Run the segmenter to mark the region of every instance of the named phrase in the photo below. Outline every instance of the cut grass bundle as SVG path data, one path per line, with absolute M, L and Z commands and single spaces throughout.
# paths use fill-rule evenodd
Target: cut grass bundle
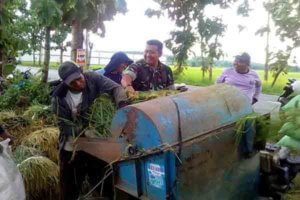
M 39 150 L 37 149 L 32 147 L 28 147 L 23 145 L 18 145 L 20 146 L 17 146 L 15 150 L 13 152 L 13 156 L 16 163 L 19 164 L 26 159 L 33 156 L 41 156 L 44 154 Z
M 37 200 L 58 199 L 59 189 L 59 169 L 56 163 L 45 157 L 41 156 L 33 156 L 21 162 L 18 166 L 18 168 L 23 177 L 25 188 L 27 199 L 33 200 Z
M 105 95 L 102 95 L 94 101 L 94 102 L 90 109 L 89 120 L 89 127 L 88 129 L 95 133 L 97 137 L 105 138 L 110 136 L 111 135 L 110 130 L 111 123 L 114 115 L 116 111 L 117 110 L 115 105 L 109 97 Z
M 6 129 L 14 129 L 18 127 L 23 127 L 29 124 L 29 121 L 24 118 L 25 117 L 18 116 L 12 111 L 3 111 L 1 112 L 0 113 L 0 124 Z
M 33 105 L 27 108 L 27 110 L 25 111 L 23 115 L 28 118 L 32 120 L 34 120 L 38 119 L 42 117 L 46 117 L 49 113 L 51 113 L 50 107 L 48 106 L 37 104 L 35 105 Z
M 102 95 L 94 101 L 94 102 L 90 109 L 89 120 L 88 118 L 89 123 L 89 127 L 87 132 L 91 135 L 95 135 L 96 137 L 105 138 L 111 136 L 110 129 L 111 123 L 114 115 L 117 109 L 115 104 L 112 102 L 111 98 L 106 95 Z M 177 94 L 179 93 L 179 91 L 173 90 L 159 90 L 161 91 L 139 92 L 138 91 L 137 96 L 136 96 L 131 99 L 132 103 L 136 103 L 170 95 Z
M 281 122 L 271 122 L 269 117 L 267 116 L 263 116 L 259 114 L 255 113 L 252 113 L 237 120 L 235 126 L 236 133 L 235 138 L 235 142 L 236 146 L 239 146 L 246 129 L 246 125 L 255 127 L 255 142 L 276 141 L 279 139 L 278 136 L 278 132 L 280 128 L 280 125 L 277 125 Z
M 50 125 L 56 125 L 56 118 L 54 114 L 52 112 L 50 106 L 49 106 L 38 104 L 28 107 L 27 109 L 23 114 L 23 116 L 27 119 L 31 121 L 31 123 L 41 123 L 41 120 L 45 122 L 45 124 Z
M 137 103 L 150 100 L 153 99 L 166 96 L 172 95 L 180 93 L 180 91 L 176 90 L 161 90 L 157 91 L 137 92 L 137 95 L 133 97 L 131 97 L 131 101 L 134 103 Z
M 57 163 L 58 161 L 58 154 L 57 145 L 59 133 L 59 130 L 56 128 L 43 128 L 45 129 L 38 130 L 26 136 L 22 142 L 22 145 L 35 148 L 41 151 L 42 152 L 53 161 Z

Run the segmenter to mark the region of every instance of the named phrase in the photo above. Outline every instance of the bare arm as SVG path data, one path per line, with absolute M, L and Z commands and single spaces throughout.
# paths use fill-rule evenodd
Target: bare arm
M 255 92 L 253 98 L 256 98 L 254 99 L 258 100 L 259 96 L 260 95 L 262 90 L 262 86 L 261 81 L 257 75 L 257 79 L 255 85 Z
M 122 87 L 125 88 L 126 92 L 127 90 L 128 98 L 131 99 L 136 96 L 137 93 L 132 86 L 132 81 L 133 81 L 130 75 L 126 74 L 123 74 L 121 82 Z
M 123 74 L 121 82 L 121 85 L 125 88 L 129 86 L 132 86 L 132 78 L 127 74 Z

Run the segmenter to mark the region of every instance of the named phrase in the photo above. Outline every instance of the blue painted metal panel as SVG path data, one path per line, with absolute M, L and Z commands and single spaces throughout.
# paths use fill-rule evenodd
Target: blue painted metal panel
M 237 200 L 241 199 L 246 200 L 252 200 L 259 194 L 257 189 L 259 180 L 259 157 L 258 153 L 253 157 L 246 159 L 240 157 L 235 144 L 234 130 L 232 128 L 224 130 L 224 132 L 213 135 L 213 134 L 208 137 L 198 138 L 187 144 L 182 150 L 181 158 L 182 165 L 177 168 L 178 172 L 178 193 L 177 198 L 182 199 L 194 199 L 205 200 L 209 199 L 218 200 L 228 199 Z
M 138 112 L 137 116 L 137 120 L 138 122 L 136 128 L 136 132 L 138 133 L 134 139 L 133 142 L 139 149 L 144 149 L 146 150 L 154 148 L 160 145 L 161 143 L 160 135 L 157 129 L 150 119 L 145 116 L 142 112 Z
M 122 162 L 118 164 L 118 168 L 117 175 L 118 173 L 118 178 L 116 182 L 116 186 L 123 190 L 127 191 L 130 194 L 136 196 L 140 195 L 141 188 L 140 187 L 140 172 L 139 167 L 136 162 L 136 160 L 132 160 L 130 161 Z

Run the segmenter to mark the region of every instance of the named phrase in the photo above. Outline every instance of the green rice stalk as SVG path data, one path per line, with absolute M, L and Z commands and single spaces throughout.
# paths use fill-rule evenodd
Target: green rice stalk
M 45 129 L 38 130 L 26 136 L 22 142 L 22 145 L 35 148 L 41 151 L 42 152 L 53 161 L 56 163 L 58 162 L 58 150 L 57 145 L 59 133 L 59 130 L 56 128 L 43 128 Z
M 239 146 L 240 143 L 244 133 L 245 133 L 245 126 L 246 122 L 250 123 L 251 125 L 255 127 L 256 133 L 255 138 L 256 142 L 258 141 L 262 142 L 273 139 L 275 134 L 276 135 L 277 135 L 280 128 L 280 126 L 275 125 L 278 123 L 270 123 L 270 119 L 268 117 L 255 113 L 253 113 L 243 117 L 236 121 L 235 129 L 236 133 L 235 138 L 235 146 Z
M 48 106 L 37 104 L 35 105 L 33 105 L 27 108 L 28 109 L 24 112 L 23 116 L 28 118 L 32 120 L 36 120 L 42 117 L 46 117 L 49 113 L 51 113 L 50 107 Z
M 95 132 L 94 133 L 97 137 L 106 138 L 110 136 L 111 136 L 110 129 L 111 123 L 114 115 L 117 109 L 115 105 L 112 101 L 108 96 L 103 95 L 96 99 L 90 109 L 90 113 L 88 118 L 89 124 L 89 128 L 87 129 L 91 132 Z
M 138 92 L 136 96 L 131 98 L 132 103 L 137 103 L 150 100 L 153 99 L 161 97 L 169 96 L 170 95 L 174 95 L 180 93 L 180 91 L 176 90 L 160 90 L 156 91 Z
M 52 113 L 51 108 L 50 106 L 43 105 L 39 104 L 35 104 L 27 108 L 27 110 L 23 113 L 23 117 L 27 119 L 32 123 L 37 124 L 42 123 L 46 125 L 56 125 L 57 123 L 56 116 Z
M 59 189 L 59 170 L 58 165 L 49 159 L 45 157 L 41 156 L 33 156 L 21 162 L 18 166 L 18 168 L 23 178 L 26 194 L 27 199 L 33 200 L 58 199 Z

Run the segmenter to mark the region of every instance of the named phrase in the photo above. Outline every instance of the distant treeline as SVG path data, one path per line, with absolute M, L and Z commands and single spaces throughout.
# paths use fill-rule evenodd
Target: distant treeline
M 233 66 L 233 61 L 221 60 L 219 60 L 214 62 L 214 66 L 217 67 L 228 68 Z M 187 65 L 193 67 L 201 67 L 201 58 L 199 57 L 195 57 L 187 60 Z M 263 70 L 264 68 L 264 64 L 252 62 L 251 64 L 251 68 L 257 70 Z M 290 68 L 289 66 L 289 71 L 292 72 L 300 72 L 300 66 L 291 66 Z M 173 56 L 168 56 L 167 59 L 167 63 L 171 63 L 174 64 L 175 62 Z

